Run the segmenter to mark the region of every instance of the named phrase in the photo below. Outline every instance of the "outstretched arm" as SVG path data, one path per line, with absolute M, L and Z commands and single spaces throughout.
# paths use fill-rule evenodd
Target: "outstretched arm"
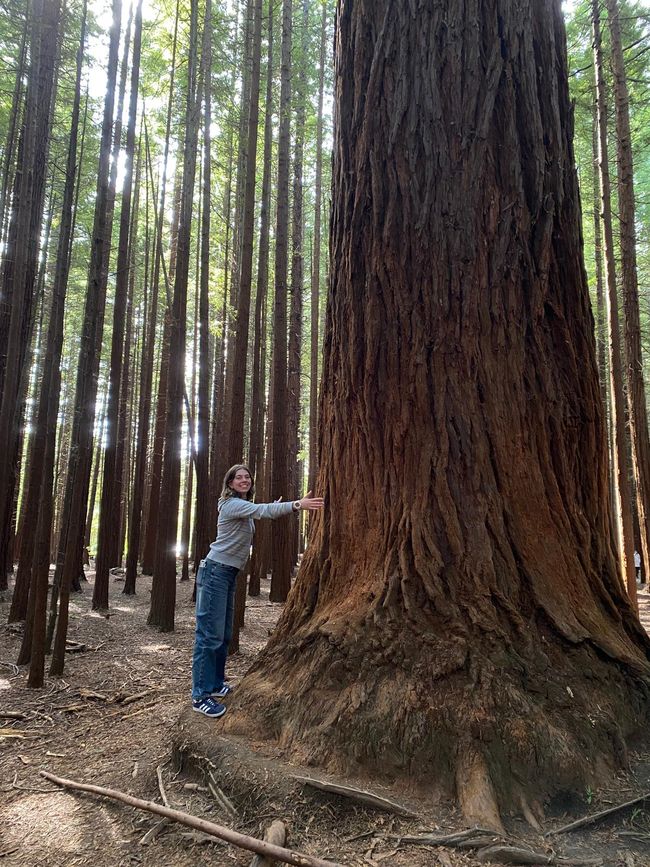
M 324 505 L 324 501 L 322 497 L 312 497 L 312 492 L 310 491 L 301 499 L 294 501 L 293 505 L 294 511 L 305 510 L 321 510 Z

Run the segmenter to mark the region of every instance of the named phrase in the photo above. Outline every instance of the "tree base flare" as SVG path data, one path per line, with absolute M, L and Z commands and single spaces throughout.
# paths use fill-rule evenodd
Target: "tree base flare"
M 381 632 L 329 622 L 308 633 L 270 642 L 236 692 L 223 726 L 226 732 L 269 742 L 291 760 L 310 766 L 321 766 L 331 773 L 407 782 L 431 800 L 455 799 L 468 820 L 503 832 L 502 813 L 522 813 L 531 826 L 539 825 L 543 800 L 559 791 L 584 791 L 599 785 L 615 770 L 627 766 L 626 738 L 647 724 L 648 681 L 587 643 L 575 646 L 540 640 L 543 652 L 529 653 L 493 636 L 479 645 L 448 639 L 430 640 L 424 652 L 415 635 L 392 634 L 387 624 Z

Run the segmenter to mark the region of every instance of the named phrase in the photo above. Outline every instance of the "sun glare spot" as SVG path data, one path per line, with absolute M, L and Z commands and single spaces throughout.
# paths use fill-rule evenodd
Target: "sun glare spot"
M 170 649 L 170 645 L 164 644 L 151 644 L 147 645 L 141 645 L 140 650 L 147 653 L 159 653 Z

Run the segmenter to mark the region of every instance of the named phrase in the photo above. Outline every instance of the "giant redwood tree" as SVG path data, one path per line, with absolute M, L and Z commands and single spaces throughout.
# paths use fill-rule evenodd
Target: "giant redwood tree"
M 331 239 L 331 284 L 326 321 L 318 490 L 326 501 L 278 628 L 237 692 L 227 728 L 276 739 L 293 756 L 330 767 L 415 777 L 430 791 L 457 797 L 466 815 L 499 825 L 499 808 L 529 809 L 554 789 L 586 786 L 625 760 L 625 738 L 648 720 L 650 646 L 621 584 L 611 539 L 604 427 L 582 248 L 561 0 L 394 3 L 390 0 L 339 0 L 336 44 L 335 125 Z

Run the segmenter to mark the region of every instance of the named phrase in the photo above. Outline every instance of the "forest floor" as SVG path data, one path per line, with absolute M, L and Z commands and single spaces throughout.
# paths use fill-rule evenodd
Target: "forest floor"
M 465 827 L 461 817 L 451 810 L 431 806 L 398 792 L 388 794 L 417 808 L 421 821 L 383 814 L 335 796 L 303 790 L 302 795 L 280 805 L 270 794 L 261 812 L 242 809 L 235 820 L 227 814 L 188 767 L 179 773 L 173 765 L 171 746 L 188 705 L 193 626 L 192 581 L 178 585 L 176 632 L 164 635 L 146 626 L 151 579 L 142 577 L 135 598 L 122 595 L 123 581 L 112 578 L 109 617 L 90 610 L 91 585 L 72 599 L 69 638 L 86 647 L 67 656 L 64 678 L 49 678 L 43 690 L 28 690 L 24 671 L 13 666 L 20 644 L 20 627 L 7 624 L 8 602 L 0 602 L 0 867 L 68 867 L 91 864 L 95 867 L 162 867 L 250 865 L 252 854 L 195 834 L 182 825 L 168 824 L 151 842 L 141 842 L 158 818 L 107 799 L 59 790 L 38 775 L 41 768 L 67 778 L 120 790 L 142 799 L 162 802 L 158 776 L 172 807 L 257 837 L 273 818 L 285 819 L 290 829 L 289 846 L 345 865 L 470 867 L 479 863 L 471 853 L 449 848 L 415 847 L 399 842 L 398 835 L 457 831 Z M 650 867 L 650 802 L 572 834 L 545 839 L 517 820 L 507 822 L 510 834 L 539 851 L 556 852 L 611 867 Z M 650 753 L 635 752 L 630 770 L 619 775 L 606 790 L 586 793 L 584 801 L 556 811 L 547 826 L 558 827 L 571 819 L 617 805 L 650 790 Z M 274 626 L 282 606 L 268 602 L 268 583 L 264 582 L 260 598 L 248 600 L 241 652 L 229 660 L 229 678 L 236 686 Z M 642 621 L 650 632 L 650 598 L 644 590 L 640 595 Z M 220 725 L 199 717 L 200 728 Z M 23 717 L 9 719 L 8 711 Z

